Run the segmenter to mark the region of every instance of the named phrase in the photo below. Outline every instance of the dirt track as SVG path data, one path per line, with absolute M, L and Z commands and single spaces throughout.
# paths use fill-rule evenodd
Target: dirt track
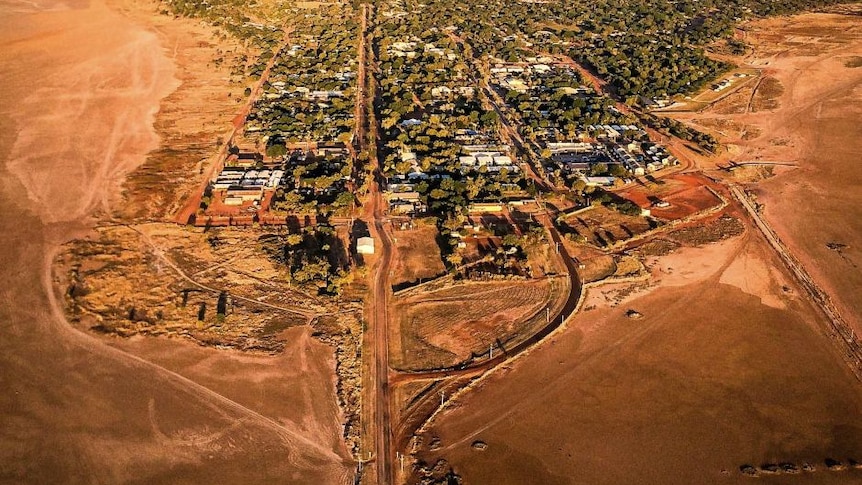
M 723 158 L 737 161 L 793 163 L 797 169 L 776 168 L 776 176 L 750 187 L 765 205 L 764 216 L 788 249 L 808 271 L 813 279 L 832 297 L 835 306 L 857 333 L 862 329 L 861 301 L 862 273 L 857 269 L 862 259 L 862 247 L 855 243 L 862 234 L 858 212 L 862 179 L 858 167 L 862 128 L 858 122 L 862 108 L 862 69 L 848 67 L 849 60 L 862 54 L 862 26 L 857 15 L 838 15 L 821 13 L 761 20 L 747 27 L 747 39 L 755 48 L 753 54 L 737 61 L 762 70 L 778 89 L 771 93 L 763 92 L 766 81 L 755 92 L 747 88 L 703 113 L 673 116 L 719 132 L 714 133 L 729 149 Z M 755 97 L 768 99 L 769 108 L 753 111 L 747 108 Z M 713 126 L 717 117 L 726 123 L 726 128 Z M 841 250 L 830 249 L 830 243 L 847 245 Z
M 92 211 L 110 208 L 124 174 L 144 161 L 144 155 L 159 144 L 151 126 L 161 99 L 176 88 L 172 65 L 164 55 L 155 35 L 134 25 L 96 1 L 90 7 L 46 13 L 13 14 L 0 37 L 0 61 L 6 67 L 0 75 L 0 208 L 0 240 L 6 249 L 0 269 L 4 284 L 0 291 L 0 323 L 4 333 L 0 349 L 0 374 L 5 392 L 0 397 L 0 483 L 349 483 L 353 471 L 340 443 L 332 380 L 323 395 L 331 398 L 324 425 L 290 420 L 234 392 L 248 387 L 241 379 L 211 388 L 200 384 L 200 371 L 184 370 L 165 361 L 160 366 L 106 344 L 103 340 L 72 330 L 64 319 L 59 295 L 53 292 L 52 260 L 61 242 L 86 232 Z M 215 358 L 219 365 L 240 365 L 238 360 Z M 320 440 L 321 433 L 330 433 L 335 440 Z

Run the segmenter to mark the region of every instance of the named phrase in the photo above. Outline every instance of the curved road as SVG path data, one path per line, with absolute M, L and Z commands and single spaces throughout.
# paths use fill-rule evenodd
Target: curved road
M 482 361 L 478 363 L 468 363 L 451 368 L 412 372 L 408 371 L 401 371 L 395 374 L 390 384 L 414 380 L 440 379 L 457 376 L 467 376 L 482 373 L 526 350 L 542 340 L 563 324 L 566 318 L 574 313 L 580 298 L 582 283 L 577 270 L 577 263 L 568 253 L 557 230 L 552 225 L 550 219 L 546 214 L 543 223 L 551 236 L 552 243 L 559 244 L 560 250 L 559 254 L 568 271 L 568 276 L 570 280 L 570 289 L 569 294 L 562 308 L 547 324 L 530 337 L 491 359 Z

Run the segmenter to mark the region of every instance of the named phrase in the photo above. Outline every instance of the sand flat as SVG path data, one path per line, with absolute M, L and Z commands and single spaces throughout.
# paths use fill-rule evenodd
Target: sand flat
M 761 299 L 719 281 L 732 259 L 729 254 L 710 277 L 685 286 L 662 286 L 617 308 L 587 311 L 572 319 L 569 328 L 514 365 L 510 372 L 490 378 L 437 419 L 425 437 L 440 436 L 442 448 L 420 454 L 428 463 L 444 457 L 468 483 L 626 484 L 750 483 L 738 470 L 741 465 L 785 462 L 812 463 L 822 469 L 825 457 L 849 458 L 862 447 L 862 428 L 856 422 L 862 407 L 862 389 L 821 330 L 820 316 L 806 302 L 788 297 L 780 308 L 764 304 Z M 847 471 L 844 475 L 823 471 L 802 475 L 782 475 L 782 483 L 845 483 L 862 480 L 860 471 Z M 752 236 L 744 245 L 744 251 L 769 255 L 765 242 Z M 645 316 L 635 321 L 624 316 L 627 308 L 635 308 Z M 481 452 L 470 447 L 476 439 L 489 446 Z M 771 265 L 779 264 L 774 255 L 765 261 Z
M 761 183 L 761 196 L 766 205 L 766 216 L 787 245 L 838 304 L 842 314 L 859 332 L 862 328 L 862 239 L 862 173 L 859 169 L 862 148 L 862 69 L 846 66 L 848 59 L 862 55 L 862 27 L 857 16 L 842 16 L 822 14 L 808 14 L 780 22 L 766 21 L 758 27 L 779 37 L 778 47 L 789 47 L 779 56 L 768 59 L 770 73 L 785 86 L 776 111 L 762 114 L 756 121 L 769 134 L 788 138 L 800 165 L 799 169 Z M 801 30 L 814 38 L 797 46 L 785 45 Z M 755 141 L 746 150 L 751 153 L 770 152 Z M 848 246 L 839 252 L 828 248 L 830 242 Z M 755 38 L 756 46 L 767 40 Z M 822 42 L 837 39 L 840 43 Z
M 765 79 L 755 96 L 749 90 L 701 113 L 673 115 L 708 128 L 713 125 L 713 133 L 730 148 L 724 157 L 737 161 L 771 161 L 795 163 L 797 168 L 776 170 L 777 176 L 752 186 L 765 206 L 765 216 L 792 253 L 833 300 L 844 318 L 858 333 L 862 332 L 862 246 L 862 218 L 858 215 L 862 202 L 862 173 L 859 169 L 862 149 L 862 69 L 849 62 L 862 55 L 862 26 L 856 5 L 857 15 L 814 13 L 760 20 L 746 26 L 746 40 L 755 50 L 737 62 L 762 69 Z M 713 123 L 716 118 L 741 128 L 749 135 L 735 134 L 733 130 L 715 131 Z M 759 109 L 748 101 L 765 95 L 768 90 L 773 106 Z M 831 242 L 842 246 L 839 250 L 828 248 Z M 767 90 L 767 85 L 778 86 Z
M 7 1 L 0 7 L 6 28 L 0 31 L 0 185 L 0 243 L 4 249 L 0 267 L 0 329 L 0 386 L 0 483 L 173 483 L 349 483 L 353 469 L 341 442 L 334 393 L 331 361 L 320 357 L 324 347 L 308 343 L 289 356 L 300 370 L 303 357 L 315 359 L 307 375 L 323 380 L 314 391 L 297 385 L 297 410 L 279 411 L 276 400 L 239 399 L 246 389 L 254 389 L 238 378 L 224 382 L 208 374 L 222 372 L 225 365 L 202 352 L 187 352 L 199 359 L 198 368 L 151 351 L 154 363 L 120 349 L 109 346 L 99 338 L 73 330 L 65 321 L 58 295 L 52 291 L 51 264 L 59 244 L 86 231 L 93 211 L 109 207 L 125 174 L 144 161 L 147 152 L 159 144 L 152 125 L 162 99 L 176 87 L 172 66 L 154 35 L 98 2 L 36 3 L 22 5 Z M 223 379 L 254 369 L 256 361 L 239 359 Z M 321 415 L 301 411 L 308 405 L 317 405 Z M 313 422 L 303 421 L 297 415 L 320 417 Z M 326 407 L 315 401 L 329 398 Z

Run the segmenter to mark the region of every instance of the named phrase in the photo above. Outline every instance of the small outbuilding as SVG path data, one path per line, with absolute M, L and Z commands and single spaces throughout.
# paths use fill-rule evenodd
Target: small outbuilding
M 356 248 L 358 254 L 374 254 L 374 241 L 372 237 L 362 237 L 357 239 L 357 244 Z

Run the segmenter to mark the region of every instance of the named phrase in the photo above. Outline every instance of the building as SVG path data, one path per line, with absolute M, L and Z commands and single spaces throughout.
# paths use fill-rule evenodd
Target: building
M 502 203 L 497 203 L 477 202 L 470 205 L 468 209 L 469 213 L 473 214 L 492 213 L 496 213 L 503 212 L 504 207 Z
M 357 239 L 356 249 L 358 254 L 374 254 L 374 241 L 372 237 L 362 237 Z
M 588 186 L 597 187 L 595 186 L 608 187 L 613 187 L 616 181 L 616 177 L 583 177 L 584 182 Z

